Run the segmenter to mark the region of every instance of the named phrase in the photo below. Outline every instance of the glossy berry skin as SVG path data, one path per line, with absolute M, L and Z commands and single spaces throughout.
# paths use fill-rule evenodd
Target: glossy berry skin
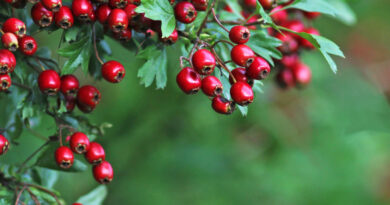
M 43 5 L 41 2 L 38 2 L 32 7 L 31 11 L 31 15 L 33 20 L 35 24 L 41 27 L 47 27 L 51 25 L 53 21 L 54 16 L 53 12 L 49 10 L 45 7 Z
M 284 24 L 284 26 L 289 29 L 299 33 L 299 32 L 303 32 L 305 28 L 305 26 L 302 21 L 298 20 L 293 20 L 288 22 Z
M 127 42 L 131 40 L 132 36 L 132 32 L 131 28 L 126 28 L 128 29 L 122 30 L 122 31 L 118 33 L 114 33 L 115 38 L 121 41 Z
M 104 63 L 101 69 L 102 75 L 108 82 L 114 83 L 118 83 L 124 79 L 126 73 L 125 69 L 122 64 L 116 61 L 109 61 L 105 63 Z
M 196 94 L 199 90 L 201 87 L 201 79 L 198 73 L 197 73 L 192 69 L 189 67 L 185 67 L 187 68 L 183 68 L 178 74 L 176 80 L 179 87 L 187 94 Z
M 135 11 L 135 10 L 137 7 L 137 6 L 133 4 L 129 4 L 124 8 L 124 12 L 125 11 L 127 16 L 128 16 L 129 21 L 130 21 L 135 17 L 138 15 Z
M 295 86 L 295 82 L 293 74 L 291 69 L 282 69 L 284 70 L 280 71 L 276 77 L 277 84 L 278 84 L 280 88 L 287 89 L 292 87 Z
M 93 6 L 90 0 L 73 0 L 72 5 L 72 11 L 75 17 L 84 22 L 89 22 L 93 19 L 91 19 L 91 15 L 93 15 Z
M 79 82 L 77 78 L 74 75 L 70 74 L 69 75 L 65 75 L 61 77 L 61 88 L 60 86 L 61 92 L 65 95 L 71 95 L 73 96 L 78 93 L 77 92 L 79 88 Z
M 62 0 L 41 0 L 41 1 L 43 5 L 44 6 L 49 10 L 50 10 L 54 12 L 58 12 L 59 10 L 62 6 Z
M 71 205 L 82 205 L 84 204 L 78 203 L 74 203 Z
M 68 113 L 72 112 L 74 109 L 76 105 L 77 101 L 75 96 L 70 95 L 66 95 L 65 98 L 65 106 L 67 110 Z
M 102 146 L 98 143 L 94 142 L 90 142 L 88 151 L 85 154 L 85 156 L 88 162 L 92 164 L 99 164 L 105 160 L 105 152 Z
M 177 42 L 178 38 L 178 33 L 176 29 L 175 29 L 169 37 L 162 38 L 161 36 L 161 41 L 169 45 L 171 45 Z
M 20 50 L 24 55 L 31 56 L 35 54 L 37 50 L 38 46 L 36 40 L 31 36 L 25 36 L 21 38 L 20 37 L 19 42 Z
M 303 38 L 299 38 L 299 41 L 300 45 L 306 48 L 311 49 L 315 49 L 315 46 L 309 41 Z M 317 29 L 313 28 L 308 28 L 303 31 L 303 32 L 308 33 L 314 35 L 320 35 L 320 33 Z
M 38 78 L 38 83 L 40 90 L 44 93 L 48 95 L 56 95 L 59 90 L 61 85 L 61 81 L 59 76 L 57 72 L 53 70 L 46 70 L 41 72 Z
M 309 19 L 312 20 L 319 17 L 321 14 L 320 12 L 303 12 L 304 16 Z
M 291 69 L 297 87 L 303 87 L 309 84 L 311 81 L 312 74 L 310 68 L 306 65 L 302 63 L 298 63 Z
M 222 84 L 218 78 L 214 76 L 208 76 L 204 78 L 201 83 L 202 83 L 201 88 L 205 95 L 212 97 L 221 95 L 223 91 L 223 87 Z
M 70 147 L 72 150 L 74 152 L 78 154 L 82 154 L 87 152 L 89 148 L 90 142 L 88 138 L 84 133 L 80 132 L 75 132 L 70 138 L 70 142 L 69 140 Z
M 260 57 L 256 57 L 253 63 L 249 66 L 247 70 L 246 75 L 251 79 L 261 80 L 266 78 L 269 74 L 271 70 L 271 68 L 267 61 Z
M 224 114 L 228 115 L 233 113 L 235 109 L 235 103 L 230 101 L 225 98 L 221 96 L 216 96 L 218 97 L 214 97 L 212 101 L 212 107 L 217 113 Z
M 6 49 L 0 49 L 0 74 L 11 73 L 15 69 L 16 63 L 16 59 L 13 53 Z
M 175 11 L 175 16 L 177 20 L 183 23 L 187 24 L 191 23 L 195 20 L 197 16 L 197 12 L 193 4 L 189 2 L 184 1 L 176 4 L 174 11 Z
M 8 150 L 9 148 L 9 144 L 10 146 L 8 139 L 4 137 L 4 136 L 0 134 L 0 155 L 1 155 L 5 154 Z
M 263 8 L 269 10 L 270 8 L 271 10 L 275 2 L 275 0 L 258 0 L 260 4 L 261 4 Z
M 26 35 L 26 27 L 24 22 L 16 18 L 8 18 L 3 24 L 2 29 L 4 33 L 9 33 L 7 32 L 13 33 L 17 36 L 20 37 L 24 37 L 22 36 Z
M 235 63 L 240 66 L 247 67 L 254 61 L 255 55 L 252 49 L 246 45 L 240 44 L 232 48 L 231 53 L 231 57 L 234 63 Z
M 113 8 L 124 8 L 129 4 L 129 0 L 109 0 L 109 5 Z
M 4 47 L 5 48 L 13 52 L 17 50 L 19 46 L 18 39 L 18 37 L 13 33 L 7 32 L 9 33 L 4 33 L 1 38 L 1 41 Z
M 66 6 L 62 6 L 59 10 L 60 11 L 56 12 L 54 17 L 56 25 L 61 28 L 63 29 L 67 29 L 73 26 L 74 22 L 74 17 L 70 8 Z
M 118 33 L 122 31 L 123 30 L 127 29 L 129 21 L 125 11 L 121 9 L 113 9 L 110 14 L 107 20 L 109 27 L 114 33 Z
M 107 23 L 108 16 L 110 15 L 111 11 L 111 9 L 109 5 L 107 4 L 103 4 L 99 6 L 96 12 L 97 19 L 100 23 L 104 25 L 105 24 Z
M 192 62 L 195 70 L 200 74 L 203 75 L 207 75 L 211 74 L 214 70 L 216 65 L 216 60 L 214 56 L 209 50 L 205 49 L 201 49 L 197 51 L 196 51 L 193 56 L 192 58 Z
M 248 83 L 249 79 L 246 74 L 246 69 L 244 68 L 235 68 L 237 69 L 233 69 L 231 72 L 237 82 L 244 82 Z M 233 78 L 230 76 L 229 75 L 229 80 L 230 84 L 234 84 Z
M 57 163 L 58 166 L 64 169 L 68 169 L 73 165 L 74 161 L 74 156 L 72 151 L 69 147 L 63 146 L 62 146 L 58 148 L 57 149 L 55 152 L 55 159 Z
M 93 167 L 93 175 L 96 181 L 101 184 L 105 184 L 109 183 L 113 180 L 114 174 L 113 169 L 110 163 L 106 161 L 105 161 L 100 164 Z
M 257 0 L 244 0 L 244 2 L 243 2 L 246 7 L 252 8 L 256 8 Z
M 12 83 L 11 78 L 8 74 L 0 74 L 0 92 L 3 91 L 7 91 L 10 87 Z
M 94 110 L 96 106 L 91 106 L 83 104 L 82 104 L 79 102 L 78 101 L 76 97 L 76 103 L 75 103 L 81 112 L 82 111 L 84 113 L 90 113 Z
M 250 32 L 248 28 L 244 26 L 242 26 L 238 25 L 240 26 L 235 26 L 230 30 L 229 35 L 230 40 L 234 43 L 239 44 L 244 44 L 248 42 L 250 37 Z
M 298 42 L 293 36 L 288 33 L 283 33 L 285 34 L 278 33 L 275 37 L 282 41 L 282 45 L 277 48 L 281 51 L 281 52 L 285 54 L 292 53 L 296 52 L 297 51 L 299 47 L 299 43 Z
M 281 24 L 287 21 L 288 17 L 288 14 L 286 10 L 280 10 L 284 7 L 280 6 L 278 6 L 271 10 L 271 13 L 273 13 L 271 16 L 271 17 L 275 23 L 280 24 Z
M 208 6 L 208 1 L 210 0 L 193 0 L 191 1 L 193 5 L 197 11 L 206 11 Z
M 233 84 L 230 91 L 231 96 L 234 101 L 235 102 L 240 105 L 243 106 L 249 105 L 249 104 L 253 102 L 254 96 L 253 90 L 249 84 L 244 82 L 238 82 L 234 84 Z
M 77 97 L 78 103 L 86 106 L 93 107 L 93 108 L 100 102 L 101 98 L 101 94 L 98 89 L 93 86 L 89 85 L 85 85 L 78 90 Z

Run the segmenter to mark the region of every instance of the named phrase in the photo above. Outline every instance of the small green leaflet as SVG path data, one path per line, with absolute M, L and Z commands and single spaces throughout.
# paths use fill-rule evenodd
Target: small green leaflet
M 256 11 L 255 14 L 260 15 L 262 18 L 264 22 L 265 23 L 269 25 L 276 30 L 279 31 L 279 30 L 278 26 L 274 23 L 271 17 L 264 9 L 261 4 L 257 1 Z
M 87 194 L 81 197 L 76 201 L 84 205 L 102 205 L 104 200 L 106 197 L 108 192 L 106 186 L 102 185 L 100 185 Z
M 174 30 L 176 26 L 176 20 L 175 18 L 173 9 L 168 0 L 141 0 L 141 5 L 134 10 L 138 13 L 145 13 L 145 17 L 152 19 L 152 20 L 161 21 L 162 38 L 163 37 L 169 37 L 172 33 Z
M 307 40 L 311 42 L 321 53 L 325 58 L 330 66 L 333 72 L 336 73 L 337 71 L 337 66 L 333 59 L 332 59 L 330 55 L 333 55 L 345 58 L 344 53 L 340 50 L 339 46 L 332 41 L 324 37 L 316 35 L 314 35 L 303 32 L 298 33 L 291 30 L 283 27 L 279 27 L 280 29 L 285 30 L 298 35 Z
M 255 31 L 251 31 L 251 37 L 248 43 L 246 44 L 248 45 L 258 54 L 265 59 L 273 66 L 274 64 L 273 59 L 279 59 L 283 58 L 281 52 L 276 48 L 282 44 L 282 42 L 281 41 L 267 34 L 265 30 L 257 30 Z
M 167 81 L 167 55 L 166 48 L 160 49 L 153 46 L 150 46 L 143 50 L 137 55 L 137 59 L 142 59 L 147 60 L 145 64 L 140 68 L 137 75 L 141 80 L 141 84 L 145 84 L 145 87 L 149 87 L 155 80 L 156 82 L 157 89 L 164 89 L 166 85 Z
M 233 10 L 233 14 L 235 14 L 235 17 L 238 18 L 242 19 L 244 17 L 241 14 L 241 7 L 238 2 L 237 0 L 226 0 L 226 2 L 231 9 Z
M 73 43 L 68 46 L 57 51 L 59 55 L 69 58 L 65 63 L 64 65 L 61 73 L 62 75 L 67 74 L 71 74 L 76 71 L 79 66 L 81 65 L 83 71 L 87 74 L 88 70 L 90 59 L 92 55 L 92 41 L 90 37 L 86 37 L 74 43 Z

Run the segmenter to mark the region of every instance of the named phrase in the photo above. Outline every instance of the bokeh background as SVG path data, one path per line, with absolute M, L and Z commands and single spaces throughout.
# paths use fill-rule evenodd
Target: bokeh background
M 97 84 L 103 95 L 101 105 L 89 116 L 94 123 L 110 122 L 115 126 L 107 131 L 106 136 L 96 140 L 106 147 L 107 158 L 115 168 L 115 180 L 107 186 L 110 192 L 104 204 L 164 205 L 181 204 L 203 205 L 214 204 L 275 204 L 279 205 L 318 204 L 390 204 L 390 109 L 387 96 L 390 92 L 390 0 L 354 0 L 349 3 L 358 16 L 358 25 L 347 26 L 327 17 L 322 17 L 315 22 L 322 34 L 338 43 L 345 53 L 347 59 L 337 59 L 340 71 L 334 75 L 320 54 L 315 52 L 305 54 L 304 61 L 312 67 L 314 77 L 311 85 L 303 90 L 282 91 L 276 87 L 272 79 L 265 81 L 264 93 L 256 96 L 255 102 L 250 106 L 248 117 L 244 118 L 237 112 L 231 116 L 220 116 L 212 110 L 208 99 L 202 95 L 185 96 L 176 85 L 175 76 L 179 69 L 178 60 L 179 53 L 170 56 L 169 79 L 166 90 L 157 90 L 153 87 L 144 88 L 137 78 L 137 70 L 143 62 L 135 59 L 134 54 L 126 51 L 116 42 L 110 40 L 113 50 L 113 58 L 122 61 L 127 70 L 126 79 L 120 84 L 114 85 L 103 82 Z M 87 171 L 80 174 L 60 173 L 60 179 L 55 186 L 69 204 L 98 185 Z M 22 144 L 14 150 L 36 148 L 41 142 L 32 141 L 26 145 Z M 40 130 L 48 133 L 53 132 L 49 125 L 43 125 Z M 53 34 L 53 50 L 57 45 L 57 34 Z M 80 73 L 83 82 L 95 83 Z M 21 141 L 31 139 L 28 133 L 24 133 Z M 24 158 L 29 152 L 21 152 L 20 159 Z M 47 37 L 42 35 L 39 41 L 47 41 Z M 171 53 L 178 49 L 172 46 Z

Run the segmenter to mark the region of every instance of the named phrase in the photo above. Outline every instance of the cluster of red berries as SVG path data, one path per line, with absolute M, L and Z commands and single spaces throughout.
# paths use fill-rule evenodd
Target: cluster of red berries
M 0 49 L 0 91 L 7 91 L 12 83 L 10 75 L 14 70 L 16 66 L 16 60 L 15 55 L 11 52 L 15 52 L 19 49 L 20 52 L 27 56 L 33 55 L 36 51 L 38 46 L 36 41 L 33 37 L 26 35 L 26 28 L 25 24 L 21 20 L 14 18 L 9 18 L 3 23 L 0 33 L 2 34 L 1 39 L 2 44 L 5 49 Z
M 273 30 L 274 29 L 269 29 L 269 34 L 282 41 L 282 45 L 278 49 L 283 54 L 283 58 L 281 60 L 277 61 L 279 69 L 276 79 L 278 85 L 284 88 L 301 87 L 305 86 L 311 82 L 312 74 L 310 68 L 300 60 L 299 54 L 302 49 L 313 49 L 315 48 L 313 44 L 307 40 L 293 33 L 287 32 L 280 33 Z M 305 26 L 304 21 L 306 20 L 308 24 L 306 25 L 310 25 L 310 21 L 318 17 L 321 13 L 313 12 L 306 12 L 293 9 L 281 10 L 285 6 L 293 2 L 293 0 L 272 10 L 276 12 L 271 16 L 276 23 L 295 32 L 303 32 L 314 35 L 320 35 L 319 31 L 311 26 L 307 27 Z
M 9 144 L 10 146 L 8 139 L 2 135 L 0 133 L 0 155 L 1 155 L 5 154 L 8 150 L 9 148 Z
M 93 175 L 96 181 L 102 184 L 108 183 L 112 181 L 114 175 L 112 167 L 110 163 L 105 160 L 105 151 L 99 143 L 95 142 L 90 142 L 88 137 L 84 133 L 80 132 L 76 132 L 66 140 L 70 141 L 69 142 L 69 146 L 60 146 L 55 152 L 55 159 L 58 166 L 64 169 L 68 169 L 73 166 L 74 160 L 74 154 L 83 154 L 88 162 L 93 165 Z

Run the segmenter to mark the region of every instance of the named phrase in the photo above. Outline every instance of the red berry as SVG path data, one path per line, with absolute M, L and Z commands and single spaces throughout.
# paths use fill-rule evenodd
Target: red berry
M 283 69 L 283 70 L 279 72 L 276 78 L 278 85 L 282 88 L 287 89 L 293 87 L 295 84 L 295 82 L 293 74 L 291 70 L 292 69 Z
M 271 10 L 271 13 L 273 13 L 271 16 L 274 22 L 278 24 L 280 24 L 286 21 L 287 21 L 288 17 L 288 14 L 286 10 L 280 10 L 284 8 L 282 6 L 278 6 Z
M 254 96 L 253 90 L 249 84 L 244 82 L 238 82 L 234 84 L 233 84 L 230 91 L 231 96 L 234 101 L 235 102 L 240 105 L 244 106 L 248 105 L 253 102 Z
M 62 0 L 43 0 L 41 1 L 43 5 L 44 6 L 49 10 L 53 11 L 54 12 L 58 12 L 59 10 L 62 6 Z
M 298 20 L 294 20 L 290 21 L 284 24 L 285 27 L 289 29 L 299 33 L 299 32 L 303 32 L 305 28 L 305 26 L 302 21 Z
M 244 26 L 235 26 L 230 30 L 229 35 L 229 37 L 232 42 L 238 44 L 244 44 L 248 42 L 250 37 L 250 32 L 248 28 Z
M 224 114 L 230 114 L 234 112 L 235 108 L 235 103 L 230 101 L 223 97 L 219 96 L 215 97 L 214 97 L 212 101 L 212 107 L 217 113 Z
M 71 137 L 69 143 L 72 150 L 74 152 L 78 154 L 82 154 L 88 151 L 90 143 L 89 139 L 88 138 L 84 133 L 80 132 L 75 132 Z
M 282 41 L 282 45 L 277 48 L 284 54 L 288 53 L 292 53 L 297 51 L 299 47 L 299 45 L 296 39 L 291 35 L 287 33 L 281 34 L 283 33 L 278 33 L 275 37 Z
M 206 11 L 206 10 L 208 6 L 208 1 L 210 0 L 193 0 L 191 1 L 193 5 L 197 11 Z
M 271 70 L 270 66 L 267 61 L 260 57 L 256 57 L 254 61 L 248 68 L 246 74 L 249 78 L 259 80 L 265 79 L 269 74 Z
M 233 11 L 231 7 L 227 5 L 224 7 L 224 10 L 230 13 L 233 13 Z
M 91 16 L 92 14 L 93 16 L 93 6 L 90 0 L 73 0 L 72 5 L 72 11 L 75 17 L 77 17 L 80 21 L 87 22 L 92 21 Z
M 214 97 L 212 96 L 218 96 L 222 94 L 223 88 L 222 84 L 218 78 L 214 76 L 208 76 L 204 78 L 201 83 L 202 83 L 201 87 L 203 92 L 208 96 Z
M 300 45 L 301 45 L 306 48 L 311 49 L 315 49 L 315 46 L 309 41 L 303 38 L 299 38 L 300 42 L 299 41 Z M 320 35 L 319 31 L 317 29 L 313 28 L 308 28 L 303 31 L 303 32 L 308 33 L 314 35 Z
M 19 44 L 21 52 L 25 55 L 29 56 L 34 55 L 37 50 L 38 45 L 37 44 L 36 40 L 31 36 L 25 36 L 19 39 Z
M 76 97 L 71 95 L 66 95 L 65 98 L 65 104 L 67 111 L 68 113 L 69 111 L 69 113 L 73 111 L 76 105 Z
M 285 67 L 289 68 L 293 67 L 297 62 L 298 64 L 299 59 L 299 55 L 295 53 L 288 55 L 284 55 L 280 61 L 281 64 Z
M 74 203 L 71 205 L 82 205 L 84 204 L 78 203 Z
M 179 86 L 185 93 L 190 94 L 194 94 L 198 92 L 201 87 L 201 79 L 198 73 L 197 73 L 192 69 L 188 67 L 186 67 L 181 70 L 177 76 L 176 80 Z
M 127 29 L 129 21 L 125 11 L 121 9 L 113 9 L 110 14 L 108 18 L 108 24 L 111 30 L 115 33 L 121 32 L 123 30 Z
M 161 36 L 161 41 L 169 45 L 171 45 L 177 42 L 178 38 L 178 33 L 176 29 L 175 29 L 169 37 L 162 38 Z
M 84 112 L 85 113 L 90 113 L 94 110 L 96 106 L 91 106 L 83 104 L 81 104 L 81 103 L 77 101 L 77 98 L 76 100 L 76 104 L 80 111 Z
M 103 4 L 99 6 L 96 12 L 96 14 L 98 21 L 102 24 L 106 24 L 109 14 L 110 16 L 111 10 L 111 9 L 108 4 Z
M 247 21 L 247 23 L 251 23 L 258 22 L 256 21 L 260 18 L 256 15 L 255 16 L 251 16 L 245 17 Z M 256 30 L 256 25 L 252 25 L 250 26 L 246 27 L 251 30 Z
M 24 23 L 24 22 L 16 18 L 8 18 L 4 23 L 2 27 L 2 29 L 4 33 L 9 33 L 7 32 L 13 33 L 19 37 L 24 37 L 22 36 L 26 35 L 26 27 Z
M 199 74 L 203 75 L 207 75 L 211 74 L 214 70 L 216 65 L 216 61 L 214 56 L 209 50 L 205 49 L 201 49 L 197 51 L 194 54 L 192 58 L 192 62 L 195 69 Z
M 33 19 L 35 24 L 41 27 L 46 27 L 50 26 L 53 21 L 53 12 L 44 7 L 42 3 L 41 2 L 37 2 L 32 8 L 31 11 L 32 20 Z
M 303 12 L 304 16 L 309 19 L 311 20 L 316 18 L 320 16 L 322 14 L 319 12 Z
M 101 98 L 101 95 L 98 89 L 93 86 L 89 85 L 85 85 L 79 89 L 77 95 L 77 99 L 79 104 L 91 107 L 95 108 L 94 107 L 100 102 Z
M 126 7 L 129 3 L 129 0 L 109 0 L 109 5 L 113 8 L 122 8 Z
M 122 30 L 122 31 L 118 33 L 114 33 L 115 38 L 121 41 L 127 42 L 131 40 L 132 36 L 132 32 L 131 28 L 126 28 L 128 29 Z
M 255 55 L 252 49 L 249 47 L 245 45 L 241 44 L 234 46 L 233 49 L 231 51 L 231 57 L 232 59 L 237 65 L 247 67 L 254 61 Z
M 10 73 L 14 70 L 16 65 L 16 61 L 15 57 L 13 53 L 6 49 L 0 49 L 0 74 Z
M 99 143 L 95 142 L 91 142 L 89 145 L 89 149 L 88 150 L 85 154 L 85 156 L 89 163 L 94 164 L 99 164 L 105 160 L 105 152 L 103 148 Z
M 65 75 L 61 77 L 61 88 L 60 86 L 61 92 L 65 95 L 71 95 L 73 96 L 78 93 L 77 92 L 79 88 L 79 82 L 77 78 L 73 75 L 69 74 L 70 75 Z
M 189 2 L 184 1 L 176 4 L 175 9 L 175 15 L 177 20 L 183 23 L 187 24 L 191 23 L 195 20 L 197 16 L 197 12 L 194 6 L 194 5 Z
M 267 10 L 272 8 L 275 2 L 275 0 L 258 0 L 264 9 L 268 9 Z
M 53 70 L 46 70 L 41 72 L 38 78 L 38 83 L 40 90 L 44 93 L 48 95 L 55 95 L 59 90 L 61 85 L 61 81 L 59 76 L 57 72 Z
M 252 8 L 256 8 L 257 4 L 257 0 L 244 0 L 244 5 L 247 7 Z
M 55 152 L 55 159 L 58 165 L 59 166 L 64 169 L 68 169 L 72 166 L 74 161 L 74 157 L 73 153 L 71 149 L 65 146 L 62 146 L 58 148 L 57 149 Z
M 93 167 L 93 174 L 96 181 L 101 184 L 106 184 L 111 182 L 114 176 L 113 170 L 111 165 L 109 162 L 105 161 L 100 164 Z
M 4 33 L 2 37 L 1 38 L 2 43 L 4 47 L 5 48 L 13 52 L 17 50 L 19 46 L 18 39 L 18 37 L 13 33 L 7 32 L 9 33 Z
M 129 0 L 130 5 L 131 4 L 140 5 L 141 4 L 141 0 Z
M 7 74 L 0 74 L 0 91 L 7 91 L 11 85 L 12 84 L 11 77 Z
M 10 145 L 8 139 L 4 137 L 4 136 L 0 134 L 0 155 L 1 155 L 5 154 L 8 150 Z
M 125 69 L 122 64 L 116 61 L 109 61 L 105 63 L 104 63 L 101 69 L 102 75 L 108 82 L 114 83 L 118 83 L 124 79 L 126 73 Z
M 72 12 L 72 11 L 69 7 L 65 6 L 62 6 L 56 14 L 55 12 L 55 22 L 57 26 L 62 28 L 63 29 L 67 29 L 73 26 L 74 22 L 74 18 Z
M 298 87 L 302 87 L 307 85 L 310 83 L 312 74 L 310 68 L 306 65 L 302 63 L 297 63 L 291 70 L 296 84 Z
M 243 82 L 251 84 L 253 84 L 248 81 L 251 80 L 247 77 L 246 73 L 246 69 L 244 68 L 235 68 L 237 69 L 233 69 L 231 72 L 237 82 Z M 229 76 L 229 81 L 231 84 L 235 84 L 234 83 L 232 76 Z
M 129 4 L 124 8 L 124 12 L 125 11 L 127 16 L 128 16 L 129 21 L 130 21 L 135 17 L 138 15 L 135 11 L 135 10 L 137 7 L 137 6 L 133 4 Z

